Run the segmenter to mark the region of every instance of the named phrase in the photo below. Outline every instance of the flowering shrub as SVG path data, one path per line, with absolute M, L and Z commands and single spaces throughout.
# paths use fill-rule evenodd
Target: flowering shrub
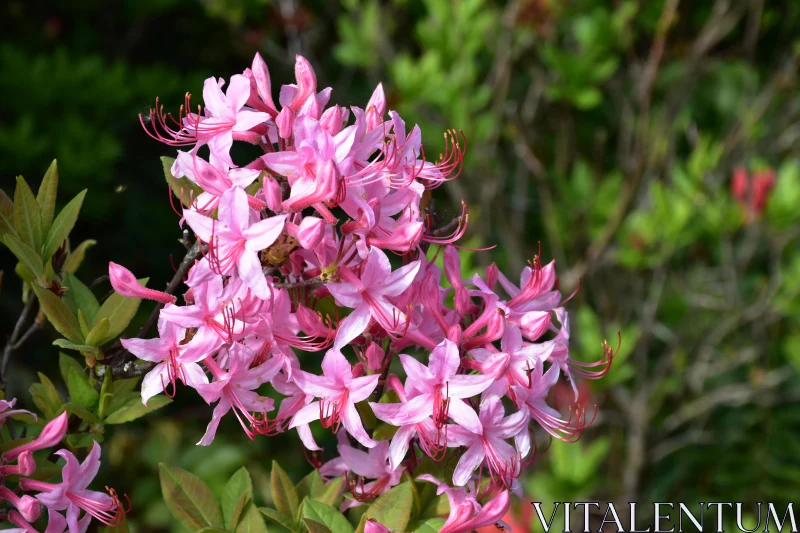
M 408 128 L 398 113 L 388 110 L 381 84 L 364 108 L 329 106 L 330 88 L 319 91 L 313 69 L 303 57 L 296 57 L 296 85 L 283 85 L 276 105 L 266 64 L 257 54 L 250 68 L 226 81 L 210 77 L 203 86 L 204 107 L 193 108 L 188 94 L 177 118 L 158 107 L 141 121 L 150 136 L 183 150 L 163 162 L 188 253 L 165 291 L 149 289 L 123 266 L 110 262 L 109 279 L 116 293 L 100 305 L 90 290 L 74 276 L 66 240 L 79 209 L 83 193 L 52 221 L 57 175 L 53 166 L 37 198 L 20 179 L 13 203 L 4 195 L 4 240 L 20 261 L 19 273 L 28 282 L 44 315 L 63 336 L 55 345 L 82 353 L 88 370 L 63 354 L 62 372 L 71 396 L 66 404 L 43 375 L 37 404 L 51 419 L 38 438 L 3 454 L 1 499 L 9 504 L 8 520 L 30 532 L 43 504 L 48 510 L 48 531 L 85 531 L 92 516 L 109 525 L 121 524 L 124 510 L 117 497 L 86 490 L 98 469 L 103 425 L 129 421 L 166 404 L 187 386 L 215 409 L 199 445 L 212 445 L 222 418 L 232 412 L 249 439 L 295 430 L 316 470 L 295 487 L 277 463 L 272 466 L 273 508 L 255 508 L 249 474 L 243 469 L 232 477 L 219 501 L 198 478 L 178 468 L 161 465 L 161 483 L 166 502 L 176 519 L 192 530 L 265 531 L 264 517 L 291 531 L 438 531 L 458 533 L 502 522 L 521 472 L 534 459 L 536 427 L 558 440 L 574 442 L 595 417 L 578 406 L 565 415 L 545 403 L 549 391 L 563 375 L 578 402 L 577 377 L 600 378 L 608 371 L 614 353 L 605 342 L 601 359 L 589 364 L 569 357 L 569 319 L 553 263 L 534 257 L 516 285 L 492 265 L 483 274 L 464 279 L 457 244 L 468 226 L 467 206 L 450 222 L 434 210 L 430 191 L 457 177 L 466 147 L 457 132 L 446 133 L 447 150 L 436 163 L 426 160 L 419 127 Z M 92 448 L 82 465 L 67 448 L 55 452 L 67 461 L 58 485 L 31 477 L 37 469 L 30 452 L 59 444 L 65 438 L 68 416 L 75 416 L 77 432 L 64 440 L 68 448 Z M 143 298 L 159 302 L 138 336 L 113 342 L 126 328 Z M 320 426 L 338 435 L 338 457 L 323 462 L 315 436 Z M 261 151 L 253 161 L 239 161 L 239 144 L 248 144 Z M 11 475 L 19 476 L 20 495 L 4 486 Z M 140 404 L 132 386 L 141 374 Z M 146 338 L 156 324 L 158 337 Z

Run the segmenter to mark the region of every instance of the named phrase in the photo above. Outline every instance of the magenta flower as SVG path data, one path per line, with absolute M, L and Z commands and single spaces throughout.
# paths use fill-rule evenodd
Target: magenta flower
M 521 460 L 529 452 L 527 448 L 517 450 L 505 441 L 525 431 L 530 420 L 527 412 L 523 409 L 505 418 L 502 402 L 498 396 L 492 395 L 483 400 L 480 410 L 480 427 L 477 432 L 458 426 L 451 426 L 448 431 L 448 446 L 466 446 L 467 450 L 458 462 L 453 475 L 453 483 L 458 486 L 465 485 L 475 470 L 486 460 L 492 478 L 497 485 L 509 488 L 521 472 Z
M 223 371 L 210 356 L 204 362 L 214 377 L 214 382 L 195 386 L 199 393 L 207 403 L 219 402 L 214 409 L 211 422 L 208 424 L 206 432 L 198 444 L 207 447 L 213 440 L 222 417 L 232 409 L 249 438 L 255 439 L 255 428 L 261 422 L 250 413 L 265 414 L 273 409 L 273 399 L 258 395 L 254 390 L 270 381 L 280 369 L 280 360 L 273 359 L 254 367 L 250 367 L 255 354 L 248 348 L 237 342 L 227 349 L 230 367 L 227 372 Z
M 346 437 L 339 439 L 337 450 L 341 456 L 325 463 L 319 473 L 325 477 L 348 476 L 349 490 L 354 499 L 345 499 L 340 508 L 342 512 L 347 509 L 372 500 L 389 490 L 400 482 L 405 468 L 401 467 L 397 468 L 393 467 L 389 461 L 389 444 L 385 441 L 378 442 L 376 446 L 366 451 L 359 450 L 349 445 Z M 351 474 L 357 479 L 351 479 Z
M 323 375 L 318 376 L 299 370 L 295 371 L 293 378 L 298 387 L 307 394 L 320 399 L 305 406 L 293 417 L 290 427 L 293 428 L 319 419 L 325 428 L 333 428 L 335 433 L 342 424 L 350 435 L 367 448 L 375 447 L 377 442 L 371 439 L 365 430 L 355 404 L 367 399 L 377 385 L 380 375 L 355 377 L 351 365 L 337 348 L 333 348 L 327 352 L 321 364 Z
M 176 381 L 180 380 L 185 385 L 195 388 L 199 385 L 208 383 L 208 378 L 203 370 L 197 362 L 206 357 L 206 353 L 189 350 L 187 345 L 183 344 L 186 334 L 186 330 L 161 318 L 158 323 L 159 337 L 151 339 L 121 339 L 121 343 L 125 349 L 142 360 L 158 363 L 143 379 L 141 388 L 142 402 L 146 405 L 149 399 L 167 389 L 167 384 L 171 384 L 173 388 L 171 396 L 175 394 Z
M 458 349 L 454 343 L 446 339 L 431 352 L 429 366 L 424 365 L 409 355 L 403 354 L 399 356 L 407 377 L 406 390 L 411 399 L 405 404 L 370 404 L 378 417 L 394 425 L 405 425 L 418 423 L 432 416 L 437 427 L 442 428 L 449 416 L 459 425 L 473 432 L 480 432 L 481 424 L 477 414 L 463 399 L 472 397 L 482 392 L 490 386 L 494 379 L 493 375 L 471 375 L 457 374 L 460 364 Z
M 271 118 L 267 113 L 243 109 L 250 96 L 250 80 L 243 75 L 233 75 L 225 94 L 221 88 L 225 81 L 221 79 L 217 81 L 214 77 L 205 80 L 203 91 L 203 98 L 205 105 L 206 117 L 190 117 L 185 120 L 184 125 L 187 130 L 196 130 L 199 142 L 195 149 L 203 142 L 208 143 L 212 154 L 230 167 L 235 166 L 231 160 L 229 153 L 234 137 L 234 132 L 246 132 Z
M 360 277 L 345 267 L 339 267 L 340 283 L 327 283 L 326 287 L 334 297 L 338 304 L 355 309 L 339 325 L 334 345 L 335 349 L 340 349 L 364 332 L 372 318 L 389 333 L 402 331 L 405 326 L 406 316 L 387 299 L 399 295 L 413 282 L 420 265 L 420 261 L 414 261 L 392 272 L 388 257 L 378 248 L 372 247 L 362 266 Z
M 171 171 L 176 178 L 185 177 L 198 185 L 205 191 L 196 198 L 192 198 L 201 212 L 210 213 L 218 207 L 220 197 L 228 190 L 235 187 L 244 189 L 257 179 L 260 173 L 258 169 L 244 168 L 229 168 L 220 160 L 213 156 L 210 163 L 192 153 L 179 151 Z M 260 210 L 264 203 L 251 196 L 247 196 L 248 203 L 253 209 Z
M 429 456 L 437 460 L 443 458 L 443 454 L 446 450 L 445 436 L 441 428 L 436 427 L 430 415 L 429 416 L 419 422 L 409 423 L 400 425 L 392 438 L 389 448 L 389 461 L 392 468 L 398 468 L 408 452 L 412 438 L 417 437 L 421 448 Z M 391 420 L 398 408 L 398 404 L 370 403 L 376 417 L 384 421 Z M 404 387 L 397 376 L 391 375 L 388 379 L 388 383 L 397 394 L 403 404 L 407 404 L 408 400 Z
M 83 463 L 79 463 L 72 453 L 64 449 L 55 452 L 67 461 L 62 470 L 62 481 L 56 484 L 25 478 L 19 481 L 22 490 L 39 492 L 36 497 L 49 511 L 66 511 L 66 520 L 70 533 L 78 533 L 83 530 L 83 520 L 78 521 L 82 509 L 85 513 L 84 520 L 89 516 L 109 526 L 116 526 L 122 521 L 124 513 L 119 500 L 113 490 L 107 494 L 86 489 L 96 475 L 100 466 L 100 446 L 95 442 L 91 451 Z
M 253 223 L 246 193 L 241 188 L 231 188 L 223 194 L 220 200 L 218 221 L 189 210 L 184 211 L 184 215 L 189 225 L 199 238 L 209 246 L 211 265 L 219 275 L 229 275 L 235 267 L 241 280 L 261 299 L 267 299 L 269 295 L 269 288 L 261 266 L 258 252 L 272 245 L 283 230 L 286 216 L 282 215 L 269 218 Z

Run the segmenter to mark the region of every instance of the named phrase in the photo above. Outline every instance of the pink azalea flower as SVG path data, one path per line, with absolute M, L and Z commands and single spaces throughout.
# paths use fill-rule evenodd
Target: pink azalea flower
M 333 199 L 340 191 L 341 174 L 337 163 L 342 162 L 352 146 L 355 130 L 349 128 L 341 132 L 334 137 L 325 130 L 318 121 L 306 116 L 300 116 L 294 124 L 295 150 L 269 153 L 264 155 L 262 159 L 270 170 L 287 177 L 291 188 L 291 194 L 283 204 L 284 209 L 296 211 L 312 206 L 330 223 L 336 222 L 321 203 Z
M 378 442 L 376 446 L 365 452 L 352 447 L 343 438 L 337 447 L 340 457 L 326 463 L 323 467 L 325 475 L 330 477 L 344 475 L 348 475 L 350 492 L 354 499 L 345 499 L 340 509 L 344 510 L 372 500 L 391 489 L 401 481 L 405 467 L 393 467 L 389 461 L 389 444 L 386 440 Z M 349 479 L 349 474 L 356 476 L 356 480 Z
M 545 374 L 542 369 L 543 365 L 537 365 L 530 374 L 531 383 L 530 387 L 514 387 L 514 396 L 519 405 L 525 407 L 531 419 L 535 420 L 542 428 L 552 436 L 566 442 L 574 442 L 579 439 L 583 431 L 593 420 L 586 421 L 585 412 L 581 410 L 570 413 L 570 417 L 565 420 L 558 411 L 547 405 L 545 400 L 552 386 L 556 384 L 560 373 L 558 365 L 552 364 Z
M 525 448 L 516 451 L 506 440 L 526 431 L 530 415 L 523 409 L 505 418 L 502 402 L 498 396 L 492 395 L 483 400 L 480 410 L 480 427 L 477 432 L 458 426 L 451 426 L 448 431 L 448 446 L 466 446 L 467 450 L 458 462 L 453 475 L 453 483 L 458 486 L 465 485 L 475 470 L 486 460 L 492 478 L 497 484 L 508 488 L 519 475 L 521 468 L 521 460 L 530 450 Z
M 449 502 L 450 512 L 448 518 L 440 532 L 453 533 L 466 533 L 474 531 L 478 528 L 496 524 L 505 526 L 501 529 L 509 529 L 502 521 L 510 505 L 509 492 L 503 489 L 484 505 L 480 504 L 476 497 L 474 487 L 470 487 L 470 492 L 461 487 L 453 488 L 429 474 L 417 476 L 418 480 L 431 482 L 437 486 L 437 495 L 445 494 Z
M 536 365 L 542 365 L 554 347 L 549 344 L 524 344 L 521 333 L 518 327 L 509 323 L 506 327 L 501 342 L 501 352 L 485 348 L 475 348 L 470 353 L 477 362 L 475 366 L 483 372 L 497 377 L 487 392 L 502 396 L 513 391 L 511 388 L 515 386 L 528 387 L 530 383 L 530 372 Z
M 56 484 L 25 478 L 19 481 L 22 490 L 40 492 L 36 497 L 50 512 L 66 511 L 66 520 L 70 533 L 78 533 L 83 530 L 79 518 L 82 510 L 86 512 L 85 518 L 90 516 L 105 524 L 113 527 L 119 524 L 123 518 L 124 512 L 113 490 L 107 494 L 86 489 L 96 475 L 100 466 L 100 446 L 95 442 L 91 451 L 83 463 L 79 463 L 72 453 L 64 449 L 55 452 L 67 461 L 62 470 L 62 481 Z
M 182 344 L 186 335 L 186 330 L 167 321 L 162 316 L 158 323 L 159 337 L 151 339 L 121 339 L 121 343 L 126 350 L 143 360 L 157 363 L 155 367 L 143 378 L 141 389 L 142 401 L 145 406 L 150 398 L 166 390 L 168 383 L 173 386 L 172 395 L 175 394 L 176 381 L 179 380 L 186 385 L 194 388 L 198 385 L 208 383 L 208 378 L 203 370 L 197 362 L 206 357 L 206 353 L 188 350 L 188 345 Z
M 208 384 L 200 384 L 195 387 L 208 404 L 218 401 L 205 434 L 198 444 L 205 446 L 211 444 L 215 436 L 221 418 L 232 409 L 249 438 L 254 439 L 256 434 L 253 428 L 259 425 L 259 421 L 251 413 L 265 414 L 273 409 L 273 399 L 258 395 L 255 390 L 263 384 L 270 381 L 280 369 L 279 360 L 273 359 L 252 368 L 250 367 L 255 354 L 248 348 L 239 343 L 235 343 L 227 350 L 231 366 L 227 372 L 223 371 L 210 356 L 203 361 L 214 376 L 214 381 Z
M 413 282 L 420 265 L 419 261 L 414 261 L 392 272 L 388 257 L 378 248 L 372 247 L 362 266 L 360 277 L 345 267 L 339 267 L 340 283 L 327 283 L 326 287 L 334 297 L 338 304 L 355 309 L 339 325 L 334 345 L 335 349 L 340 349 L 365 331 L 371 317 L 389 333 L 402 331 L 405 326 L 406 316 L 387 299 L 399 295 Z
M 186 119 L 184 126 L 189 130 L 196 129 L 199 141 L 208 143 L 212 153 L 224 163 L 231 167 L 235 166 L 231 160 L 229 153 L 234 137 L 234 132 L 245 132 L 266 121 L 270 118 L 269 114 L 262 112 L 243 109 L 250 96 L 250 80 L 243 75 L 233 75 L 225 94 L 221 88 L 224 83 L 222 79 L 218 81 L 212 77 L 205 80 L 203 91 L 203 98 L 205 105 L 206 117 L 191 117 Z
M 225 192 L 220 199 L 218 221 L 190 210 L 185 210 L 184 215 L 189 225 L 201 240 L 209 245 L 211 265 L 219 275 L 228 275 L 236 268 L 238 275 L 257 297 L 264 299 L 269 298 L 269 288 L 261 266 L 258 252 L 272 245 L 283 230 L 286 215 L 275 216 L 253 223 L 250 209 L 247 203 L 247 195 L 241 188 L 234 188 Z
M 321 364 L 323 375 L 319 376 L 298 370 L 293 374 L 293 378 L 298 387 L 307 394 L 320 399 L 305 406 L 294 416 L 290 425 L 291 428 L 310 423 L 315 420 L 320 420 L 323 426 L 338 431 L 340 424 L 354 438 L 368 449 L 376 446 L 377 442 L 371 439 L 365 430 L 355 404 L 367 399 L 377 385 L 380 375 L 355 377 L 351 365 L 340 351 L 335 348 L 327 352 Z
M 456 424 L 474 432 L 481 431 L 481 423 L 477 414 L 463 399 L 472 397 L 482 392 L 492 384 L 493 375 L 471 375 L 457 374 L 460 364 L 460 359 L 456 345 L 446 338 L 431 353 L 428 367 L 408 355 L 402 353 L 399 357 L 408 378 L 406 382 L 406 390 L 411 399 L 405 404 L 370 404 L 378 417 L 394 425 L 405 425 L 419 423 L 432 415 L 435 425 L 440 428 L 444 426 L 448 417 L 453 419 Z
M 220 160 L 213 156 L 209 162 L 192 153 L 179 151 L 171 170 L 172 174 L 177 178 L 186 177 L 191 181 L 199 185 L 205 191 L 193 199 L 199 210 L 205 213 L 211 213 L 218 207 L 220 198 L 228 190 L 235 187 L 244 189 L 257 179 L 260 173 L 259 169 L 243 168 L 229 168 Z M 247 196 L 248 204 L 254 209 L 259 210 L 263 208 L 264 203 L 251 196 Z
M 446 439 L 442 429 L 436 427 L 431 417 L 429 415 L 420 422 L 401 424 L 392 438 L 389 448 L 389 461 L 392 468 L 398 468 L 408 452 L 411 440 L 416 436 L 423 451 L 429 456 L 435 459 L 442 459 L 446 448 L 445 443 Z M 384 421 L 391 420 L 398 408 L 398 404 L 370 403 L 376 417 Z M 397 394 L 403 404 L 407 404 L 408 400 L 404 387 L 397 376 L 391 375 L 388 379 L 388 384 Z

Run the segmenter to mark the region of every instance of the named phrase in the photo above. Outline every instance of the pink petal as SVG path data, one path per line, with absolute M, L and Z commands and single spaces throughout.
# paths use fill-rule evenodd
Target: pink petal
M 457 486 L 464 486 L 469 480 L 472 474 L 482 462 L 485 456 L 483 448 L 479 443 L 475 443 L 467 449 L 460 459 L 453 473 L 453 483 Z
M 247 250 L 258 251 L 265 249 L 272 245 L 282 232 L 286 219 L 286 215 L 278 215 L 259 221 L 243 231 L 243 234 L 247 241 L 245 246 Z
M 377 386 L 380 376 L 379 374 L 372 374 L 374 375 L 365 376 L 353 379 L 350 389 L 350 397 L 353 402 L 357 403 L 367 399 Z
M 349 434 L 365 447 L 370 448 L 375 447 L 378 443 L 370 438 L 364 428 L 360 417 L 355 406 L 352 402 L 348 402 L 342 418 L 342 423 Z
M 471 432 L 479 435 L 483 433 L 483 428 L 480 420 L 478 416 L 475 412 L 467 403 L 460 399 L 451 397 L 448 412 L 449 416 L 458 424 Z
M 334 344 L 334 348 L 338 350 L 350 343 L 354 339 L 363 333 L 369 324 L 371 316 L 369 305 L 363 303 L 354 309 L 352 313 L 339 323 Z
M 450 339 L 445 339 L 431 352 L 429 364 L 429 369 L 434 378 L 440 383 L 445 383 L 451 378 L 455 376 L 460 364 L 460 360 L 458 348 Z

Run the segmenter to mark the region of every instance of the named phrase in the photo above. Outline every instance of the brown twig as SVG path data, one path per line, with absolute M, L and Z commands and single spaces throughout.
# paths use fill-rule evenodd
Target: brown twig
M 8 339 L 3 351 L 2 363 L 0 365 L 0 389 L 4 390 L 6 383 L 6 375 L 7 369 L 12 353 L 19 348 L 29 339 L 31 335 L 41 327 L 39 323 L 35 321 L 25 329 L 25 325 L 33 313 L 36 306 L 37 299 L 31 294 L 16 323 L 11 335 Z

